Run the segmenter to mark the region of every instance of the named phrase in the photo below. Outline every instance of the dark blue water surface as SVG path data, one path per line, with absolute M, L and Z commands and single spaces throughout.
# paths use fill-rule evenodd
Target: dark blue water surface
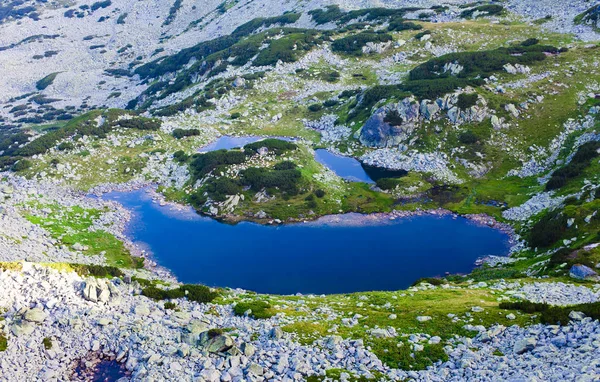
M 201 216 L 190 210 L 175 212 L 166 207 L 160 207 L 143 191 L 107 193 L 104 198 L 117 201 L 133 211 L 133 217 L 128 227 L 133 240 L 147 244 L 159 264 L 171 270 L 182 282 L 201 283 L 211 286 L 237 287 L 264 293 L 288 294 L 297 293 L 339 293 L 376 290 L 396 290 L 408 287 L 418 278 L 442 275 L 446 272 L 463 273 L 472 271 L 476 258 L 487 255 L 505 255 L 508 251 L 508 237 L 499 231 L 474 224 L 463 218 L 420 216 L 391 221 L 386 219 L 362 225 L 341 224 L 303 223 L 278 226 L 265 226 L 246 222 L 235 225 L 229 225 Z M 355 214 L 342 219 L 357 218 Z
M 315 159 L 320 163 L 332 170 L 335 174 L 344 179 L 357 182 L 374 183 L 374 181 L 365 170 L 359 161 L 351 157 L 347 157 L 335 154 L 325 149 L 317 149 L 315 152 Z

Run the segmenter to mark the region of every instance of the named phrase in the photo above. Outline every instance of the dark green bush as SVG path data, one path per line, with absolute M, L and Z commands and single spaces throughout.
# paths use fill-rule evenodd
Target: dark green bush
M 12 170 L 15 172 L 20 172 L 28 169 L 31 168 L 32 164 L 32 162 L 26 159 L 21 159 L 12 166 Z
M 228 195 L 236 195 L 241 193 L 242 189 L 238 181 L 236 180 L 224 177 L 220 177 L 222 178 L 212 179 L 206 185 L 203 189 L 203 191 L 208 192 L 211 198 L 217 201 L 224 201 Z
M 459 135 L 459 140 L 462 144 L 466 144 L 469 145 L 477 143 L 479 139 L 472 131 L 468 130 L 469 131 L 464 132 Z
M 208 287 L 201 285 L 185 284 L 175 289 L 164 290 L 151 285 L 142 289 L 142 295 L 157 300 L 174 299 L 186 297 L 189 301 L 191 301 L 202 303 L 208 303 L 214 300 L 218 296 L 218 292 L 212 292 Z
M 99 1 L 92 4 L 90 8 L 92 12 L 101 8 L 105 8 L 109 7 L 112 3 L 112 1 L 110 0 L 105 0 L 103 1 Z
M 275 171 L 276 170 L 290 170 L 295 169 L 298 167 L 297 166 L 294 162 L 288 161 L 283 161 L 278 163 L 273 167 Z
M 59 73 L 55 72 L 48 75 L 43 78 L 36 83 L 36 89 L 40 90 L 44 90 L 45 89 L 52 84 L 55 79 Z
M 291 142 L 286 141 L 272 138 L 268 138 L 260 141 L 248 144 L 244 146 L 244 151 L 250 153 L 250 154 L 257 153 L 260 148 L 265 147 L 270 151 L 268 152 L 273 152 L 277 155 L 281 155 L 287 151 L 289 151 L 297 149 L 297 145 Z
M 241 172 L 241 178 L 242 184 L 248 186 L 255 191 L 259 191 L 264 188 L 271 189 L 275 188 L 288 193 L 289 194 L 295 194 L 298 192 L 297 187 L 301 178 L 301 173 L 298 169 L 284 170 L 273 170 L 262 168 L 251 167 Z
M 376 43 L 381 42 L 387 42 L 392 40 L 392 36 L 386 33 L 370 32 L 360 32 L 360 33 L 342 38 L 334 41 L 332 44 L 332 51 L 342 53 L 358 56 L 362 56 L 362 49 L 367 43 L 372 42 Z
M 529 242 L 532 247 L 538 247 L 545 248 L 549 247 L 563 237 L 567 229 L 567 217 L 558 211 L 554 211 L 546 214 L 536 223 L 532 226 L 529 236 Z
M 334 99 L 330 99 L 323 102 L 323 106 L 326 107 L 332 107 L 337 105 L 338 103 L 338 101 Z
M 317 112 L 321 110 L 323 106 L 324 105 L 320 104 L 315 103 L 308 106 L 308 110 L 312 112 Z
M 417 30 L 421 30 L 423 28 L 422 25 L 411 22 L 404 21 L 402 18 L 398 18 L 391 21 L 388 26 L 388 30 L 391 31 Z
M 42 343 L 43 345 L 45 350 L 50 350 L 53 346 L 52 339 L 49 337 L 44 337 Z
M 401 182 L 397 179 L 393 178 L 381 178 L 376 181 L 377 188 L 378 187 L 384 190 L 391 190 L 396 188 L 400 183 Z
M 71 142 L 65 141 L 58 145 L 57 148 L 60 151 L 65 151 L 74 149 L 74 144 Z
M 191 172 L 195 179 L 201 178 L 219 166 L 226 165 L 240 164 L 246 161 L 246 156 L 243 152 L 234 150 L 229 151 L 225 150 L 218 150 L 202 154 L 194 155 L 190 167 Z
M 475 93 L 468 94 L 464 93 L 460 93 L 458 97 L 458 100 L 456 105 L 459 109 L 464 110 L 471 108 L 473 106 L 475 106 L 478 98 L 478 95 Z
M 588 142 L 580 146 L 578 150 L 568 164 L 557 170 L 552 173 L 551 177 L 546 185 L 546 189 L 547 191 L 558 189 L 567 184 L 568 180 L 578 177 L 591 163 L 593 159 L 597 158 L 599 155 L 597 150 L 600 149 L 600 142 Z
M 178 150 L 180 151 L 176 151 L 173 155 L 173 158 L 176 162 L 181 163 L 183 163 L 187 161 L 190 157 L 190 156 L 186 154 L 183 150 Z
M 325 191 L 321 189 L 316 189 L 318 190 L 315 190 L 314 194 L 319 198 L 323 198 L 324 197 L 326 193 Z
M 400 126 L 403 122 L 403 120 L 397 110 L 393 110 L 389 112 L 388 112 L 384 118 L 384 122 L 385 122 L 393 126 Z
M 472 18 L 472 17 L 476 11 L 482 13 L 476 17 L 497 15 L 501 14 L 505 9 L 501 5 L 493 4 L 487 4 L 479 6 L 473 8 L 462 11 L 460 16 L 463 18 Z
M 554 306 L 543 303 L 535 303 L 527 301 L 519 301 L 517 302 L 503 302 L 499 305 L 501 309 L 514 310 L 519 310 L 529 314 L 540 313 L 541 322 L 548 325 L 568 325 L 570 321 L 569 314 L 573 311 L 581 312 L 595 320 L 600 318 L 600 302 L 582 304 L 567 306 Z
M 107 266 L 91 264 L 69 264 L 75 271 L 77 273 L 82 276 L 89 276 L 105 278 L 121 277 L 125 275 L 119 268 L 112 266 Z
M 155 131 L 159 130 L 161 123 L 156 120 L 145 118 L 133 118 L 131 119 L 124 119 L 117 121 L 117 125 L 121 127 L 126 128 L 141 130 L 146 130 Z
M 200 130 L 196 129 L 175 129 L 172 133 L 174 137 L 174 138 L 179 139 L 186 137 L 193 136 L 199 136 L 200 134 Z

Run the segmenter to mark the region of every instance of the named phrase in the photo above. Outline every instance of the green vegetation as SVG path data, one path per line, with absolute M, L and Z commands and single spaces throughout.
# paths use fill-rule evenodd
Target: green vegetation
M 560 50 L 552 46 L 533 44 L 528 40 L 523 44 L 513 45 L 492 50 L 482 51 L 453 53 L 434 58 L 416 67 L 409 72 L 409 80 L 402 88 L 413 93 L 416 97 L 432 99 L 465 86 L 479 86 L 483 84 L 483 79 L 503 70 L 504 65 L 511 64 L 531 65 L 546 59 L 546 53 L 558 54 Z M 449 69 L 450 64 L 460 69 L 454 73 Z
M 44 349 L 48 350 L 52 349 L 53 345 L 52 339 L 49 337 L 45 337 L 42 342 Z
M 410 7 L 397 9 L 385 8 L 365 8 L 346 12 L 342 12 L 338 5 L 331 5 L 323 9 L 317 9 L 309 11 L 309 14 L 315 22 L 319 25 L 331 22 L 335 22 L 339 25 L 345 24 L 349 22 L 360 18 L 367 22 L 374 23 L 380 23 L 389 20 L 390 18 L 399 19 L 403 17 L 406 13 L 420 10 L 420 8 Z
M 586 168 L 590 166 L 592 160 L 600 156 L 598 152 L 600 149 L 600 142 L 588 142 L 579 147 L 579 148 L 569 163 L 565 166 L 553 172 L 549 180 L 546 185 L 546 191 L 558 189 L 566 185 L 568 181 L 581 175 Z
M 477 13 L 476 17 L 491 16 L 503 14 L 504 10 L 503 6 L 496 4 L 486 4 L 478 6 L 462 11 L 460 17 L 470 19 Z
M 90 10 L 93 12 L 99 9 L 109 7 L 112 3 L 112 1 L 110 0 L 103 0 L 105 1 L 100 1 L 96 2 L 91 5 Z
M 162 289 L 155 286 L 148 286 L 142 289 L 142 295 L 156 300 L 160 300 L 186 298 L 190 301 L 202 303 L 208 303 L 213 301 L 218 295 L 217 291 L 213 291 L 208 287 L 202 285 L 188 284 L 184 284 L 175 289 Z
M 202 154 L 197 154 L 192 156 L 192 160 L 190 164 L 190 170 L 195 180 L 196 179 L 200 179 L 212 171 L 220 167 L 220 166 L 245 163 L 246 157 L 243 151 L 227 150 L 218 150 Z
M 244 152 L 253 153 L 251 154 L 258 153 L 259 149 L 264 147 L 270 152 L 280 155 L 288 151 L 292 150 L 296 150 L 298 146 L 294 143 L 277 139 L 270 138 L 245 145 L 244 148 Z
M 235 305 L 234 309 L 234 313 L 239 316 L 245 316 L 246 312 L 250 312 L 249 316 L 256 319 L 266 319 L 271 317 L 275 314 L 268 302 L 259 300 L 259 301 L 244 302 L 240 302 Z
M 99 278 L 106 278 L 123 277 L 124 275 L 123 271 L 119 268 L 112 266 L 107 266 L 92 264 L 69 264 L 70 268 L 77 273 L 82 277 L 91 276 Z
M 200 130 L 196 129 L 175 129 L 172 134 L 174 138 L 179 139 L 181 139 L 185 137 L 194 136 L 199 136 L 200 134 Z
M 293 196 L 298 193 L 298 185 L 301 178 L 301 172 L 297 169 L 281 169 L 275 168 L 271 170 L 263 168 L 250 167 L 241 173 L 241 180 L 242 184 L 248 186 L 255 191 L 259 191 L 264 188 L 273 193 L 275 188 Z
M 4 333 L 0 333 L 0 352 L 5 352 L 8 346 L 8 340 L 5 334 Z
M 575 24 L 587 24 L 591 25 L 596 30 L 598 30 L 598 23 L 600 20 L 600 4 L 593 6 L 582 13 L 576 16 L 574 19 Z
M 21 172 L 31 168 L 32 164 L 32 162 L 26 159 L 20 159 L 12 166 L 12 170 L 15 172 Z
M 45 89 L 52 84 L 55 79 L 59 73 L 60 72 L 56 72 L 48 75 L 43 78 L 36 83 L 36 88 L 41 91 Z
M 458 97 L 458 101 L 457 101 L 456 105 L 459 109 L 464 110 L 471 108 L 473 106 L 475 106 L 478 99 L 478 97 L 477 93 L 473 93 L 469 94 L 465 93 L 461 93 Z
M 352 35 L 336 40 L 332 43 L 332 51 L 357 56 L 362 56 L 362 48 L 368 43 L 373 42 L 371 43 L 387 42 L 392 40 L 392 36 L 386 33 L 368 32 L 360 32 L 360 33 Z
M 600 319 L 600 303 L 591 303 L 567 306 L 554 306 L 544 303 L 535 303 L 527 301 L 520 301 L 518 302 L 502 302 L 500 305 L 500 309 L 519 310 L 529 314 L 538 313 L 540 314 L 540 318 L 542 323 L 550 325 L 567 325 L 570 321 L 569 315 L 572 311 L 581 312 L 586 316 L 590 317 L 594 320 Z
M 136 268 L 143 266 L 143 259 L 132 257 L 129 251 L 125 248 L 124 244 L 113 235 L 103 230 L 90 231 L 94 221 L 101 215 L 103 211 L 83 208 L 78 206 L 69 207 L 57 205 L 42 205 L 34 204 L 35 209 L 50 209 L 52 213 L 35 215 L 26 213 L 25 217 L 32 223 L 42 226 L 61 244 L 72 247 L 78 244 L 84 248 L 83 253 L 90 255 L 103 255 L 110 266 Z M 84 268 L 93 275 L 97 272 L 104 274 L 113 272 L 118 276 L 120 272 L 115 268 L 107 268 L 90 265 Z

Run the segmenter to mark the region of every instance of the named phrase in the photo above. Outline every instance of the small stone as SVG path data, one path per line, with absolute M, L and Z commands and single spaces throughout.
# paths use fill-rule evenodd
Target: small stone
M 514 352 L 517 354 L 522 354 L 526 352 L 530 351 L 534 349 L 538 341 L 534 338 L 528 337 L 530 338 L 524 338 L 517 341 L 514 346 Z
M 35 308 L 27 311 L 24 316 L 24 319 L 31 322 L 40 323 L 44 321 L 47 317 L 48 315 L 40 308 Z

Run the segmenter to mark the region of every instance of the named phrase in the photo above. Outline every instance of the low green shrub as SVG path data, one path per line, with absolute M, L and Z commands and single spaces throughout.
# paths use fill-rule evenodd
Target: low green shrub
M 258 153 L 259 148 L 266 147 L 270 153 L 271 152 L 275 153 L 276 155 L 280 155 L 288 151 L 295 150 L 298 146 L 294 143 L 278 139 L 270 138 L 264 140 L 245 145 L 244 147 L 244 151 L 253 154 Z
M 373 42 L 371 43 L 387 42 L 393 39 L 390 34 L 377 32 L 360 32 L 360 33 L 344 37 L 340 39 L 333 41 L 332 46 L 332 51 L 335 52 L 348 54 L 357 56 L 361 56 L 363 54 L 362 49 L 368 43 Z
M 246 156 L 243 152 L 235 150 L 217 150 L 215 151 L 194 155 L 191 163 L 190 164 L 190 169 L 194 179 L 199 179 L 220 166 L 227 165 L 240 164 L 245 162 Z
M 57 146 L 57 149 L 60 151 L 66 151 L 74 149 L 75 145 L 71 142 L 66 141 L 61 143 Z
M 181 163 L 183 163 L 187 161 L 190 157 L 190 156 L 186 154 L 183 150 L 178 150 L 180 151 L 176 151 L 173 155 L 173 158 L 176 162 Z
M 122 277 L 125 275 L 119 268 L 112 266 L 108 266 L 93 264 L 69 264 L 74 270 L 77 273 L 81 276 L 89 276 L 105 278 Z
M 45 337 L 42 342 L 45 349 L 48 350 L 52 349 L 53 345 L 52 339 L 49 337 Z
M 546 214 L 536 223 L 532 227 L 529 234 L 529 243 L 531 247 L 535 247 L 546 248 L 551 246 L 563 237 L 563 236 L 567 230 L 567 217 L 563 214 L 557 211 L 554 211 Z
M 554 306 L 544 303 L 535 303 L 527 301 L 520 301 L 516 302 L 504 302 L 500 303 L 500 308 L 510 310 L 519 310 L 529 314 L 539 313 L 540 315 L 541 322 L 548 325 L 568 325 L 570 321 L 569 314 L 573 311 L 581 312 L 587 316 L 595 320 L 600 318 L 600 302 L 582 304 L 567 306 Z
M 594 142 L 588 142 L 580 146 L 575 154 L 569 163 L 561 168 L 553 172 L 549 180 L 546 185 L 546 190 L 548 191 L 558 189 L 567 184 L 569 180 L 577 177 L 582 174 L 585 169 L 590 166 L 593 159 L 597 158 L 600 154 L 598 154 L 598 149 L 600 149 L 600 142 L 592 141 Z
M 242 316 L 249 310 L 251 310 L 250 317 L 257 319 L 266 319 L 271 317 L 275 314 L 270 310 L 271 308 L 270 303 L 263 301 L 254 301 L 250 302 L 243 302 L 237 303 L 234 309 L 234 313 L 238 316 Z
M 145 118 L 134 118 L 130 119 L 124 119 L 117 121 L 117 125 L 124 128 L 128 128 L 140 130 L 146 130 L 155 131 L 159 130 L 160 126 L 160 122 L 156 120 Z
M 181 139 L 185 137 L 194 136 L 199 136 L 200 134 L 200 130 L 196 129 L 174 129 L 172 133 L 173 137 L 177 139 Z
M 438 286 L 443 284 L 447 281 L 441 278 L 434 278 L 426 277 L 424 278 L 420 278 L 415 281 L 411 286 L 415 286 L 420 284 L 423 283 L 428 283 L 432 285 Z
M 456 105 L 459 109 L 464 110 L 471 108 L 473 106 L 475 106 L 477 101 L 478 97 L 477 93 L 473 93 L 469 94 L 465 93 L 461 93 L 458 97 L 458 100 Z
M 392 190 L 396 188 L 402 182 L 398 179 L 394 178 L 381 178 L 376 180 L 376 186 L 383 190 Z
M 32 162 L 26 159 L 21 159 L 12 166 L 12 170 L 15 172 L 19 172 L 24 171 L 32 167 Z
M 465 132 L 464 132 L 459 135 L 459 141 L 463 144 L 469 145 L 477 143 L 479 141 L 478 137 L 471 131 L 469 130 Z
M 191 301 L 202 303 L 208 303 L 214 300 L 218 296 L 218 292 L 214 292 L 209 288 L 202 285 L 188 284 L 184 284 L 175 289 L 164 290 L 152 285 L 146 287 L 142 289 L 142 295 L 156 300 L 175 299 L 186 297 L 189 301 Z
M 312 112 L 317 112 L 321 110 L 323 106 L 324 105 L 320 104 L 315 103 L 308 106 L 308 110 Z

